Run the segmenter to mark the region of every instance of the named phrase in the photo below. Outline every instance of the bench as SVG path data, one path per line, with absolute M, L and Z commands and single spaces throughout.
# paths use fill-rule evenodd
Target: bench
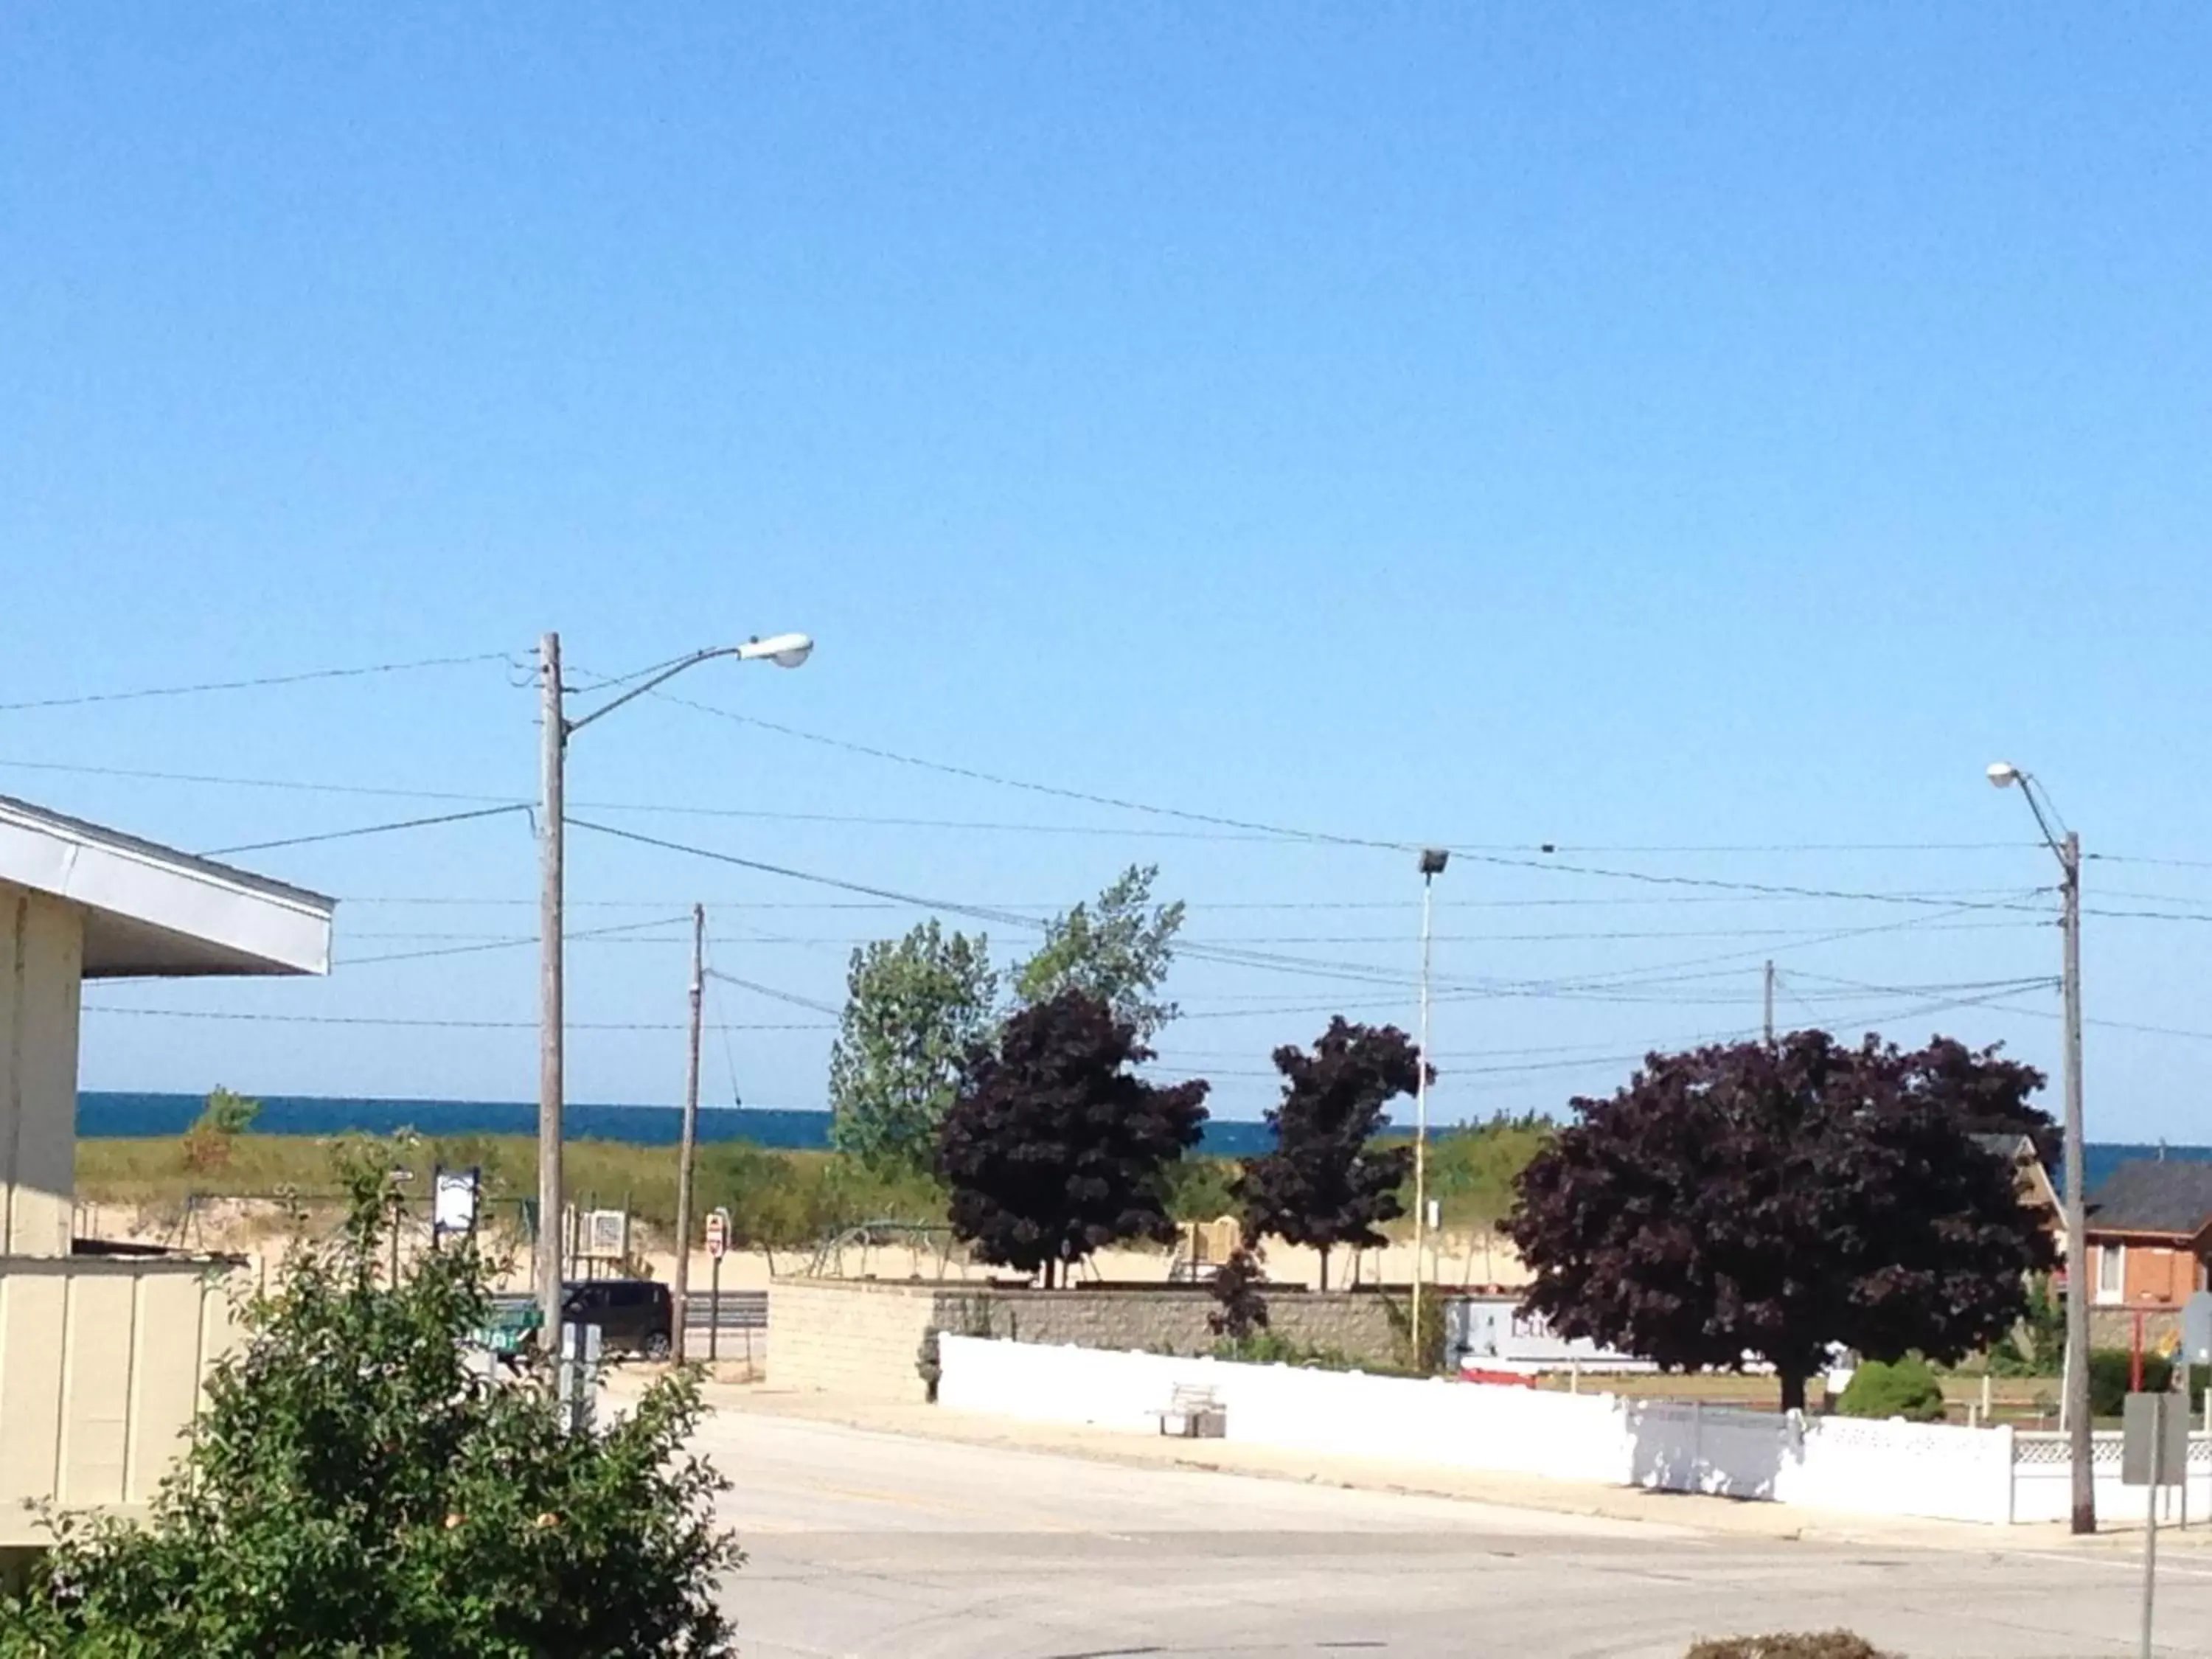
M 1168 1405 L 1152 1413 L 1158 1420 L 1161 1435 L 1192 1438 L 1218 1438 L 1225 1437 L 1225 1410 L 1214 1388 L 1201 1385 L 1177 1384 L 1172 1389 Z

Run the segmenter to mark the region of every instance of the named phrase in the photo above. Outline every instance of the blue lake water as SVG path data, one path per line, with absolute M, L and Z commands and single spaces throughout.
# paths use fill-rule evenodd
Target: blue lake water
M 535 1103 L 262 1096 L 256 1133 L 321 1137 L 351 1131 L 386 1135 L 404 1127 L 428 1135 L 532 1135 L 537 1132 Z M 85 1091 L 78 1098 L 78 1134 L 88 1139 L 180 1135 L 204 1108 L 204 1097 L 187 1094 Z M 701 1107 L 699 1133 L 704 1141 L 742 1140 L 775 1149 L 817 1149 L 828 1146 L 829 1113 L 814 1110 Z M 566 1133 L 570 1139 L 593 1139 L 647 1146 L 672 1145 L 678 1139 L 681 1114 L 676 1107 L 571 1103 L 566 1107 Z M 1263 1122 L 1211 1121 L 1200 1151 L 1222 1156 L 1243 1156 L 1267 1150 L 1272 1140 Z
M 276 1096 L 264 1098 L 256 1132 L 318 1137 L 353 1131 L 384 1134 L 405 1127 L 432 1135 L 531 1135 L 537 1130 L 535 1103 Z M 204 1105 L 202 1097 L 188 1094 L 86 1091 L 79 1097 L 78 1133 L 87 1139 L 161 1137 L 181 1134 Z M 777 1149 L 819 1149 L 828 1146 L 829 1114 L 817 1110 L 702 1107 L 700 1134 L 703 1141 L 741 1140 Z M 673 1145 L 679 1136 L 680 1112 L 672 1107 L 570 1103 L 567 1109 L 567 1132 L 572 1139 L 597 1139 L 646 1146 Z M 2212 1146 L 2093 1142 L 2087 1148 L 2087 1185 L 2092 1192 L 2122 1162 L 2142 1158 L 2212 1162 Z M 1249 1121 L 1209 1120 L 1200 1152 L 1220 1156 L 1248 1156 L 1267 1150 L 1272 1139 L 1264 1123 Z

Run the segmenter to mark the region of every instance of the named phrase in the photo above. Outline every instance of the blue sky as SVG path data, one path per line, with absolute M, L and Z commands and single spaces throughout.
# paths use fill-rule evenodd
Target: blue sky
M 1912 1012 L 2056 968 L 2045 854 L 2020 803 L 1980 781 L 1999 755 L 2038 769 L 2096 854 L 2211 860 L 2203 769 L 2212 433 L 2206 17 L 2184 7 L 1838 8 L 1111 7 L 146 8 L 76 4 L 0 19 L 1 702 L 529 647 L 550 626 L 584 669 L 617 674 L 722 638 L 800 627 L 822 641 L 804 672 L 702 668 L 684 695 L 817 734 L 1085 793 L 1389 842 L 1627 850 L 1500 855 L 1640 874 L 2028 906 L 1994 910 L 1686 887 L 1461 860 L 1439 886 L 1439 1113 L 1544 1107 L 1617 1080 L 1638 1048 L 1756 1023 L 1760 954 L 1783 964 L 1784 1018 L 1954 1032 L 2053 1060 L 2052 997 Z M 1270 1045 L 1312 1035 L 1327 1006 L 1410 1019 L 1415 879 L 1402 852 L 1247 838 L 893 763 L 648 700 L 577 739 L 574 799 L 813 817 L 623 814 L 631 828 L 922 896 L 1017 908 L 1068 902 L 1141 858 L 1192 905 L 1191 938 L 1303 964 L 1185 963 L 1167 1062 L 1216 1078 L 1218 1110 L 1257 1113 Z M 528 932 L 533 848 L 512 817 L 244 858 L 340 896 L 340 969 L 327 984 L 111 988 L 96 1004 L 283 1018 L 88 1018 L 88 1086 L 527 1097 L 532 1034 L 323 1021 L 530 1017 L 532 951 L 365 961 Z M 434 802 L 32 769 L 28 763 L 519 799 L 535 787 L 532 696 L 490 662 L 252 691 L 0 713 L 0 788 L 196 848 L 301 836 L 441 810 Z M 911 921 L 901 910 L 791 909 L 839 893 L 578 833 L 578 927 L 653 920 L 707 898 L 727 971 L 834 1003 L 849 943 Z M 2212 868 L 2093 863 L 2087 980 L 2092 1019 L 2204 1031 Z M 2212 1042 L 2099 1024 L 2088 1040 L 2092 1134 L 2207 1139 L 2197 1081 Z M 575 945 L 572 1014 L 600 1024 L 681 1018 L 681 930 L 642 928 L 642 943 Z M 735 1030 L 709 1076 L 763 1105 L 818 1103 L 827 1033 Z M 682 1073 L 673 1032 L 577 1032 L 570 1066 L 579 1099 L 670 1100 Z M 723 1023 L 805 1024 L 818 1015 L 725 988 Z

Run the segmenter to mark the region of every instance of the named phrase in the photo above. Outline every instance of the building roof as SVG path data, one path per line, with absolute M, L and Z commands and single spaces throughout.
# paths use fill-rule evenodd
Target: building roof
M 2194 1235 L 2212 1214 L 2212 1162 L 2178 1159 L 2135 1159 L 2122 1164 L 2087 1199 L 2087 1230 L 2092 1232 L 2154 1232 Z
M 333 899 L 0 795 L 0 881 L 65 900 L 84 908 L 84 977 L 322 974 L 328 972 Z

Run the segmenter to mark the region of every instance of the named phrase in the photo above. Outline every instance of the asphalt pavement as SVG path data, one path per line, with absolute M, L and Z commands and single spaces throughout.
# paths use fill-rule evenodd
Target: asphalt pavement
M 736 1409 L 713 1418 L 702 1446 L 737 1484 L 724 1506 L 750 1559 L 726 1588 L 747 1659 L 1130 1659 L 1139 1656 L 1315 1656 L 1679 1659 L 1697 1636 L 1850 1626 L 1907 1659 L 2077 1659 L 2136 1654 L 2141 1560 L 2127 1546 L 2021 1547 L 1992 1530 L 1985 1545 L 1838 1543 L 1706 1529 L 1694 1517 L 1715 1501 L 1690 1499 L 1686 1524 L 1618 1519 L 931 1439 Z M 2191 1553 L 2161 1570 L 2159 1653 L 2201 1654 L 2212 1647 L 2212 1560 Z

